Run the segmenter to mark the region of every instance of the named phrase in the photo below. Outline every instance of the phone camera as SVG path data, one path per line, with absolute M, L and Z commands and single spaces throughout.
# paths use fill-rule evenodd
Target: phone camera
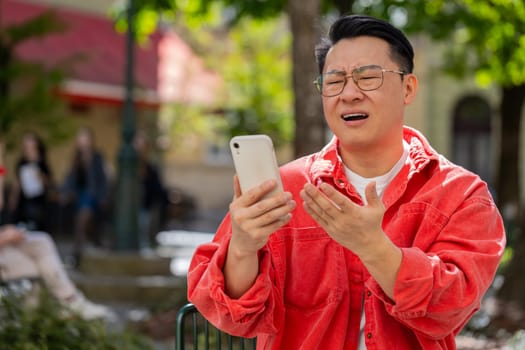
M 236 142 L 234 143 L 233 144 L 234 148 L 238 149 L 240 147 L 238 143 Z

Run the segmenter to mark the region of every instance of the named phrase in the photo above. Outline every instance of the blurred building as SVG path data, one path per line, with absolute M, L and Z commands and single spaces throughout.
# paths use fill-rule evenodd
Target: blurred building
M 414 102 L 407 110 L 407 124 L 415 127 L 420 130 L 428 137 L 434 148 L 445 155 L 451 160 L 477 173 L 491 185 L 494 179 L 495 166 L 497 153 L 497 128 L 499 93 L 493 88 L 483 89 L 476 85 L 473 76 L 460 80 L 451 77 L 445 74 L 442 69 L 443 61 L 443 54 L 446 44 L 437 44 L 425 36 L 421 35 L 411 38 L 415 51 L 415 71 L 420 83 L 418 94 Z

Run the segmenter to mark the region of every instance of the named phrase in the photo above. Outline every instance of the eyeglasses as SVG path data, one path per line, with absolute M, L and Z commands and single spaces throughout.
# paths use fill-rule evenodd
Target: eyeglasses
M 375 90 L 381 87 L 383 83 L 383 77 L 385 72 L 400 74 L 402 76 L 409 74 L 403 71 L 383 69 L 381 66 L 375 65 L 368 65 L 356 68 L 349 74 L 344 71 L 332 71 L 321 75 L 313 82 L 322 96 L 331 97 L 341 94 L 350 76 L 359 89 L 363 91 L 370 91 Z

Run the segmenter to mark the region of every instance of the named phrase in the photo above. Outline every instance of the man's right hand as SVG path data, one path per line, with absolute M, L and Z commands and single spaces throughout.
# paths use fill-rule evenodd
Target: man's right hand
M 235 175 L 234 182 L 234 190 L 235 196 L 233 201 L 230 205 L 230 213 L 232 225 L 232 241 L 230 245 L 230 249 L 234 248 L 236 255 L 248 255 L 257 254 L 258 250 L 264 246 L 272 233 L 285 224 L 291 219 L 291 213 L 295 208 L 296 204 L 290 192 L 282 192 L 270 197 L 262 198 L 268 193 L 272 191 L 277 185 L 274 180 L 269 180 L 243 194 L 241 192 L 238 179 Z
M 265 194 L 271 192 L 277 185 L 274 180 L 267 181 L 243 194 L 237 177 L 234 176 L 234 199 L 230 205 L 230 215 L 232 226 L 232 235 L 224 268 L 226 291 L 232 298 L 238 298 L 252 286 L 257 276 L 259 269 L 258 252 L 267 242 L 271 234 L 290 221 L 292 216 L 291 212 L 295 209 L 296 204 L 290 192 L 281 192 L 273 196 L 263 198 Z

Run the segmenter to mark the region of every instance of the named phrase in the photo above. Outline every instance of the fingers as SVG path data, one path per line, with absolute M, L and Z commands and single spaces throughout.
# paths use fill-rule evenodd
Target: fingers
M 275 180 L 269 180 L 250 190 L 245 193 L 241 193 L 239 181 L 236 175 L 234 178 L 234 187 L 235 197 L 233 201 L 230 205 L 230 214 L 232 219 L 232 223 L 242 231 L 251 233 L 262 232 L 269 234 L 289 221 L 291 217 L 291 213 L 295 208 L 297 204 L 293 201 L 291 193 L 287 192 L 280 192 L 275 195 L 264 197 L 269 193 L 276 188 L 277 184 Z
M 382 202 L 377 193 L 376 185 L 376 181 L 371 181 L 373 182 L 368 183 L 365 189 L 365 194 L 368 205 L 374 206 L 381 206 Z
M 295 208 L 296 204 L 290 192 L 282 192 L 267 198 L 261 198 L 267 191 L 275 187 L 275 183 L 270 183 L 251 190 L 237 198 L 230 205 L 230 214 L 232 225 L 232 241 L 238 251 L 249 252 L 254 252 L 261 248 L 267 241 L 270 235 L 282 226 L 289 222 L 292 216 L 291 213 Z M 260 198 L 254 202 L 255 198 Z
M 295 209 L 296 203 L 293 201 L 291 193 L 285 192 L 272 197 L 263 199 L 249 206 L 245 206 L 244 202 L 240 199 L 233 202 L 230 206 L 230 212 L 236 222 L 240 223 L 250 221 L 250 226 L 257 227 L 261 227 L 266 226 L 282 219 L 289 214 Z
M 291 200 L 286 201 L 284 204 L 264 213 L 253 222 L 258 226 L 263 227 L 272 226 L 276 223 L 279 227 L 290 220 L 292 216 L 291 213 L 296 207 L 295 201 Z
M 241 196 L 242 192 L 241 191 L 239 179 L 237 175 L 234 175 L 234 199 L 235 199 Z
M 268 180 L 255 187 L 251 189 L 245 193 L 242 193 L 237 175 L 234 175 L 234 189 L 235 199 L 240 199 L 243 206 L 249 206 L 254 204 L 262 199 L 265 195 L 269 193 L 277 187 L 277 182 L 274 180 Z
M 304 202 L 304 206 L 308 213 L 314 217 L 321 217 L 329 220 L 334 218 L 339 213 L 343 212 L 345 206 L 347 206 L 346 199 L 334 189 L 330 186 L 326 184 L 321 184 L 319 188 L 317 188 L 311 184 L 306 184 L 304 188 L 301 192 L 301 196 Z
M 287 212 L 283 216 L 276 213 L 272 215 L 266 215 L 251 221 L 251 226 L 248 227 L 243 231 L 250 232 L 255 236 L 261 236 L 266 238 L 282 226 L 289 222 L 292 217 L 292 214 Z
M 339 212 L 343 211 L 343 208 L 348 205 L 348 199 L 345 197 L 331 186 L 325 183 L 322 183 L 319 187 L 323 194 L 327 196 L 329 204 L 330 204 L 336 208 Z

